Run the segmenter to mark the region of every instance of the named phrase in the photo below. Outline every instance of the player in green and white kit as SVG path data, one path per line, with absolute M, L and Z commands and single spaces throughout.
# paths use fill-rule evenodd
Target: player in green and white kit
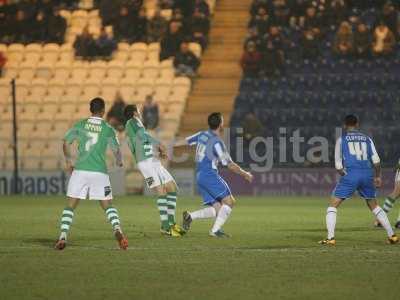
M 162 156 L 166 156 L 165 148 L 147 132 L 142 123 L 139 111 L 135 105 L 127 105 L 125 109 L 125 117 L 128 120 L 125 127 L 129 146 L 139 169 L 145 179 L 147 186 L 158 194 L 157 204 L 159 211 L 161 223 L 161 233 L 170 236 L 178 237 L 184 234 L 184 230 L 177 225 L 175 220 L 175 216 L 177 196 L 177 186 L 172 176 L 164 167 L 156 156 L 154 150 L 158 150 L 158 153 Z
M 63 150 L 66 162 L 66 169 L 71 175 L 68 185 L 67 194 L 68 198 L 66 206 L 62 213 L 61 222 L 61 232 L 55 248 L 61 250 L 65 248 L 67 240 L 67 236 L 73 219 L 75 209 L 78 205 L 80 200 L 84 200 L 88 198 L 91 200 L 98 200 L 112 226 L 116 238 L 121 249 L 127 249 L 128 245 L 128 241 L 122 233 L 120 222 L 117 210 L 112 205 L 112 192 L 105 159 L 107 146 L 110 146 L 116 158 L 118 167 L 122 167 L 122 156 L 120 150 L 119 143 L 115 131 L 103 118 L 105 111 L 105 104 L 103 99 L 99 98 L 95 98 L 90 103 L 90 107 L 91 117 L 78 121 L 64 136 Z M 75 141 L 78 141 L 78 156 L 74 165 L 72 164 L 69 146 Z

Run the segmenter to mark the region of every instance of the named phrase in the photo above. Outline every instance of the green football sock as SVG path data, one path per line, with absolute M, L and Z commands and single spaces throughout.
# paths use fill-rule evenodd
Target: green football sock
M 396 200 L 397 199 L 392 198 L 388 196 L 389 197 L 386 197 L 383 207 L 383 210 L 387 213 L 389 213 L 391 209 L 392 209 L 394 204 Z
M 111 224 L 114 231 L 121 231 L 120 222 L 118 213 L 117 209 L 111 206 L 110 206 L 105 209 L 105 212 L 108 220 Z
M 60 240 L 62 239 L 66 240 L 69 231 L 73 220 L 74 212 L 72 208 L 68 207 L 65 207 L 62 213 L 61 222 L 61 227 L 60 225 L 61 233 L 59 238 Z
M 160 216 L 161 224 L 161 228 L 164 230 L 169 230 L 169 226 L 167 208 L 167 202 L 166 197 L 164 194 L 163 196 L 159 196 L 159 197 L 157 200 L 157 204 Z
M 168 218 L 169 226 L 175 225 L 176 224 L 175 217 L 176 206 L 177 196 L 176 192 L 171 192 L 167 194 L 167 206 Z

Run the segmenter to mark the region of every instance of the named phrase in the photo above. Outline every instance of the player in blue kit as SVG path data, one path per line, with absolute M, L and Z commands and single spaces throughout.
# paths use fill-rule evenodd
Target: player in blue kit
M 223 127 L 223 118 L 221 113 L 211 113 L 208 118 L 209 130 L 200 132 L 187 138 L 186 143 L 190 145 L 196 145 L 196 179 L 199 193 L 202 197 L 205 208 L 192 212 L 183 212 L 183 228 L 188 231 L 193 220 L 211 218 L 215 218 L 214 224 L 209 234 L 213 237 L 228 237 L 221 228 L 227 220 L 234 206 L 235 200 L 228 185 L 225 181 L 218 173 L 218 168 L 219 162 L 230 170 L 244 177 L 247 181 L 251 182 L 253 178 L 252 174 L 244 170 L 232 161 L 224 143 L 220 137 Z
M 337 140 L 335 148 L 335 167 L 341 177 L 333 192 L 327 212 L 326 217 L 326 223 L 328 234 L 327 239 L 318 242 L 323 245 L 336 245 L 335 232 L 337 209 L 344 200 L 350 197 L 357 191 L 361 197 L 365 199 L 368 206 L 373 213 L 375 217 L 382 225 L 387 232 L 388 236 L 388 243 L 393 244 L 398 243 L 399 239 L 394 233 L 390 223 L 385 212 L 378 204 L 376 200 L 376 188 L 380 187 L 382 183 L 381 174 L 380 159 L 373 142 L 371 138 L 358 131 L 359 123 L 358 118 L 354 115 L 347 115 L 344 122 L 345 131 L 341 137 Z

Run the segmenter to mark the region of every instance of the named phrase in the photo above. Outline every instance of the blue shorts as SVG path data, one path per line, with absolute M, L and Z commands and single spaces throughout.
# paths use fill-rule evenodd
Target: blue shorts
M 209 173 L 206 174 L 202 172 L 198 172 L 196 176 L 197 180 L 198 191 L 202 197 L 204 205 L 212 205 L 216 202 L 220 201 L 224 198 L 231 195 L 231 191 L 228 185 L 222 177 L 217 174 Z
M 350 198 L 356 190 L 362 198 L 367 199 L 376 199 L 376 189 L 374 184 L 373 175 L 371 170 L 358 170 L 356 171 L 350 171 L 345 175 L 341 177 L 334 190 L 331 195 L 341 199 L 345 199 Z

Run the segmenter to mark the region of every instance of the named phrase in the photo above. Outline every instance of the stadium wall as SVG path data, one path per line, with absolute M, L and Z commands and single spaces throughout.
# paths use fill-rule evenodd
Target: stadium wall
M 288 196 L 292 195 L 301 196 L 328 196 L 334 187 L 339 177 L 334 169 L 322 168 L 310 168 L 294 169 L 287 168 L 281 169 L 277 168 L 265 173 L 254 173 L 255 177 L 252 184 L 247 183 L 239 176 L 225 170 L 220 173 L 225 178 L 235 195 L 274 196 Z M 18 184 L 19 190 L 22 194 L 29 195 L 65 195 L 68 180 L 68 176 L 62 171 L 57 171 L 53 172 L 21 172 Z M 193 169 L 174 169 L 172 173 L 178 185 L 180 194 L 190 196 L 196 194 L 195 180 L 195 174 Z M 124 170 L 114 170 L 110 172 L 111 181 L 114 195 L 126 195 Z M 390 169 L 383 169 L 383 186 L 379 191 L 378 196 L 390 193 L 393 187 L 394 170 Z M 13 182 L 12 172 L 0 172 L 0 195 L 6 195 L 11 193 L 11 189 Z M 145 194 L 151 193 L 146 190 Z

